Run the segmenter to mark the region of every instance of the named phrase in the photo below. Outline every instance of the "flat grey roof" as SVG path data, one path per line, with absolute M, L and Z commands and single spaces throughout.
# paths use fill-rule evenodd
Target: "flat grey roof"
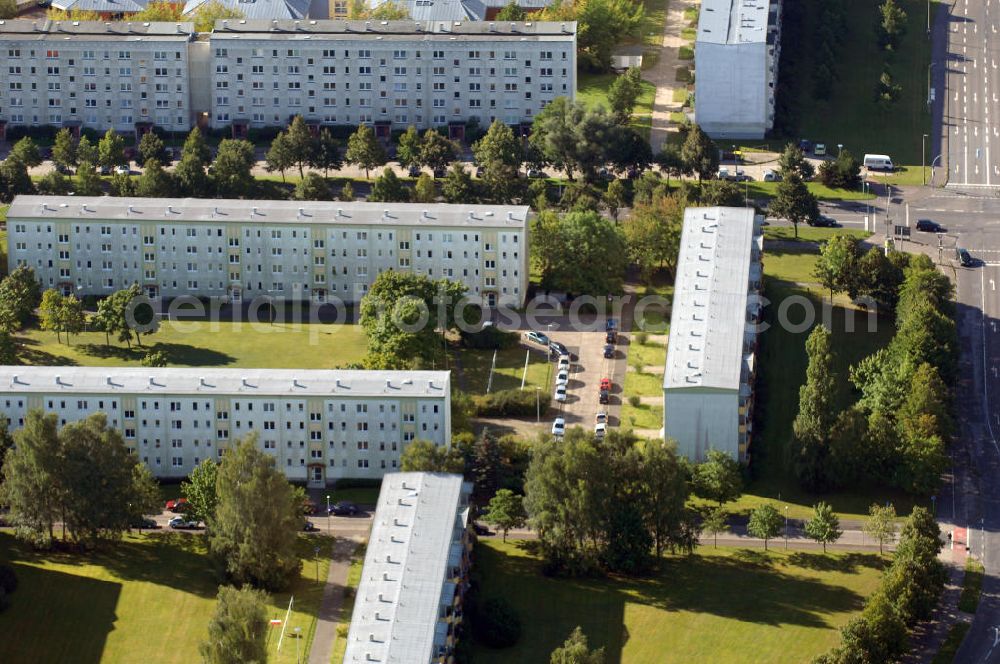
M 261 38 L 274 34 L 281 35 L 287 40 L 289 34 L 314 35 L 372 35 L 373 39 L 381 35 L 404 35 L 412 37 L 420 35 L 485 36 L 500 38 L 516 38 L 538 36 L 572 36 L 576 31 L 576 22 L 499 22 L 446 21 L 312 20 L 269 20 L 228 19 L 216 21 L 212 38 L 230 37 Z
M 468 519 L 467 498 L 472 489 L 459 474 L 421 473 L 389 473 L 384 476 L 355 602 L 344 658 L 345 664 L 355 664 L 377 662 L 399 664 L 427 664 L 433 660 L 434 635 L 441 625 L 439 610 L 442 601 L 453 598 L 454 589 L 449 582 L 449 569 L 453 551 L 462 544 L 454 536 L 457 527 L 464 529 Z
M 368 397 L 443 397 L 449 393 L 450 371 L 392 371 L 184 368 L 145 368 L 0 366 L 0 392 L 56 394 L 62 392 L 69 394 L 156 394 L 209 396 L 230 395 L 242 397 L 270 396 L 283 397 L 334 396 L 355 398 Z
M 686 208 L 676 275 L 663 388 L 668 389 L 712 388 L 738 390 L 740 386 L 749 289 L 749 277 L 755 239 L 759 235 L 761 218 L 756 217 L 753 208 L 711 207 L 713 208 Z
M 118 41 L 125 39 L 132 40 L 147 37 L 179 37 L 187 39 L 195 32 L 193 22 L 144 22 L 138 21 L 130 22 L 120 21 L 114 22 L 92 21 L 54 21 L 47 19 L 32 20 L 26 19 L 0 20 L 0 37 L 17 36 L 37 36 L 45 38 L 57 37 L 61 35 L 68 37 L 89 37 L 111 39 Z
M 770 0 L 702 0 L 696 41 L 722 44 L 765 43 L 767 39 Z
M 15 197 L 7 213 L 8 219 L 37 221 L 48 220 L 123 221 L 137 223 L 241 222 L 266 224 L 405 225 L 434 227 L 445 226 L 476 228 L 523 229 L 530 211 L 528 206 L 354 202 L 271 201 L 232 199 L 177 199 L 56 196 L 38 195 L 22 196 Z

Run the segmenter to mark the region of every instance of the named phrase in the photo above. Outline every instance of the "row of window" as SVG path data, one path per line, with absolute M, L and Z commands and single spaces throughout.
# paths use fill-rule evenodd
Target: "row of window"
M 270 57 L 277 59 L 302 57 L 302 49 L 297 48 L 281 49 L 258 48 L 250 49 L 249 57 L 258 58 Z M 424 51 L 418 50 L 411 52 L 405 49 L 393 49 L 391 58 L 395 60 L 422 59 Z M 372 49 L 362 48 L 357 50 L 353 55 L 349 49 L 344 49 L 342 53 L 344 59 L 373 59 L 373 53 Z M 467 51 L 468 60 L 484 59 L 482 54 L 486 53 L 486 59 L 497 59 L 497 51 L 493 50 L 484 51 L 476 49 Z M 313 56 L 320 54 L 323 59 L 338 58 L 336 49 L 323 49 L 315 52 Z M 217 59 L 229 59 L 229 48 L 216 48 L 214 52 Z M 501 53 L 504 60 L 518 60 L 518 51 L 506 50 Z M 444 60 L 447 56 L 446 51 L 442 50 L 432 50 L 432 60 Z M 554 60 L 554 51 L 542 51 L 538 54 L 541 60 Z M 566 60 L 568 56 L 568 51 L 561 51 L 561 59 Z M 236 64 L 242 64 L 243 56 L 236 55 Z M 313 58 L 308 58 L 307 64 L 314 64 Z M 380 63 L 384 66 L 386 60 L 381 58 Z M 458 65 L 460 60 L 455 60 L 454 64 Z

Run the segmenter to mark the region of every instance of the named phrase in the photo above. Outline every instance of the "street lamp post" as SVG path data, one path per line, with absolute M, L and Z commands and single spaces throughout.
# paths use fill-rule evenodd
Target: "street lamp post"
M 331 529 L 330 504 L 330 495 L 327 493 L 326 498 L 327 515 L 328 533 L 329 537 Z
M 787 551 L 788 547 L 788 505 L 784 505 L 785 519 L 785 548 Z
M 540 386 L 536 386 L 536 423 L 540 423 Z
M 300 643 L 299 645 L 301 629 L 300 627 L 295 627 L 294 630 L 296 642 L 296 664 L 300 664 L 301 660 L 300 659 Z
M 921 154 L 922 164 L 922 185 L 926 185 L 926 148 L 925 146 L 928 135 L 923 133 L 922 138 L 922 150 Z
M 843 146 L 843 144 L 842 143 L 838 143 L 837 145 L 838 149 L 838 157 L 839 159 Z

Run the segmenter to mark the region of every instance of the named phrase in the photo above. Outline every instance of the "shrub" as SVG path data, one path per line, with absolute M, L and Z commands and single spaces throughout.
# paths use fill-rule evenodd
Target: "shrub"
M 519 639 L 521 632 L 521 624 L 518 616 L 511 605 L 501 598 L 491 598 L 482 603 L 478 608 L 473 619 L 473 629 L 476 640 L 491 648 L 506 648 L 515 644 Z
M 476 416 L 528 416 L 536 414 L 536 408 L 544 412 L 549 408 L 551 398 L 549 394 L 538 394 L 537 390 L 508 389 L 499 391 L 484 395 L 477 395 L 473 397 L 473 408 Z
M 18 580 L 13 568 L 5 564 L 0 564 L 0 588 L 8 595 L 14 593 L 18 586 Z
M 644 331 L 640 331 L 635 334 L 635 341 L 641 345 L 646 343 L 648 339 L 648 333 Z
M 641 403 L 641 398 L 637 395 L 632 395 L 628 397 L 628 401 L 631 406 L 635 408 L 639 407 Z
M 694 57 L 694 50 L 689 46 L 680 46 L 678 54 L 678 59 L 683 60 L 692 60 Z

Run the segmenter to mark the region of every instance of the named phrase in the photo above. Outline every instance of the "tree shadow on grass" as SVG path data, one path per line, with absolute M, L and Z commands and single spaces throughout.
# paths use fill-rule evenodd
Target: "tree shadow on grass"
M 115 345 L 109 346 L 101 344 L 83 344 L 77 347 L 83 354 L 104 359 L 115 358 L 122 361 L 139 362 L 149 352 L 162 352 L 166 355 L 168 364 L 173 365 L 202 366 L 223 366 L 235 362 L 235 358 L 225 353 L 210 349 L 198 347 L 186 344 L 168 343 L 156 343 L 152 345 L 141 347 L 134 345 L 130 348 Z
M 797 551 L 787 557 L 788 564 L 798 567 L 819 571 L 832 572 L 857 573 L 861 567 L 882 570 L 885 566 L 887 561 L 874 554 L 852 552 L 835 556 L 816 552 L 809 552 Z
M 19 346 L 18 353 L 18 358 L 21 365 L 40 366 L 73 366 L 78 365 L 76 361 L 68 357 L 58 355 L 45 351 L 39 350 L 40 343 L 38 340 L 28 337 L 16 337 L 16 341 Z
M 5 635 L 0 641 L 0 660 L 9 664 L 36 662 L 72 662 L 82 664 L 97 664 L 102 660 L 108 634 L 114 629 L 117 619 L 116 610 L 121 592 L 120 584 L 14 562 L 12 567 L 19 581 L 19 588 L 9 597 L 11 605 L 0 617 L 0 632 Z

